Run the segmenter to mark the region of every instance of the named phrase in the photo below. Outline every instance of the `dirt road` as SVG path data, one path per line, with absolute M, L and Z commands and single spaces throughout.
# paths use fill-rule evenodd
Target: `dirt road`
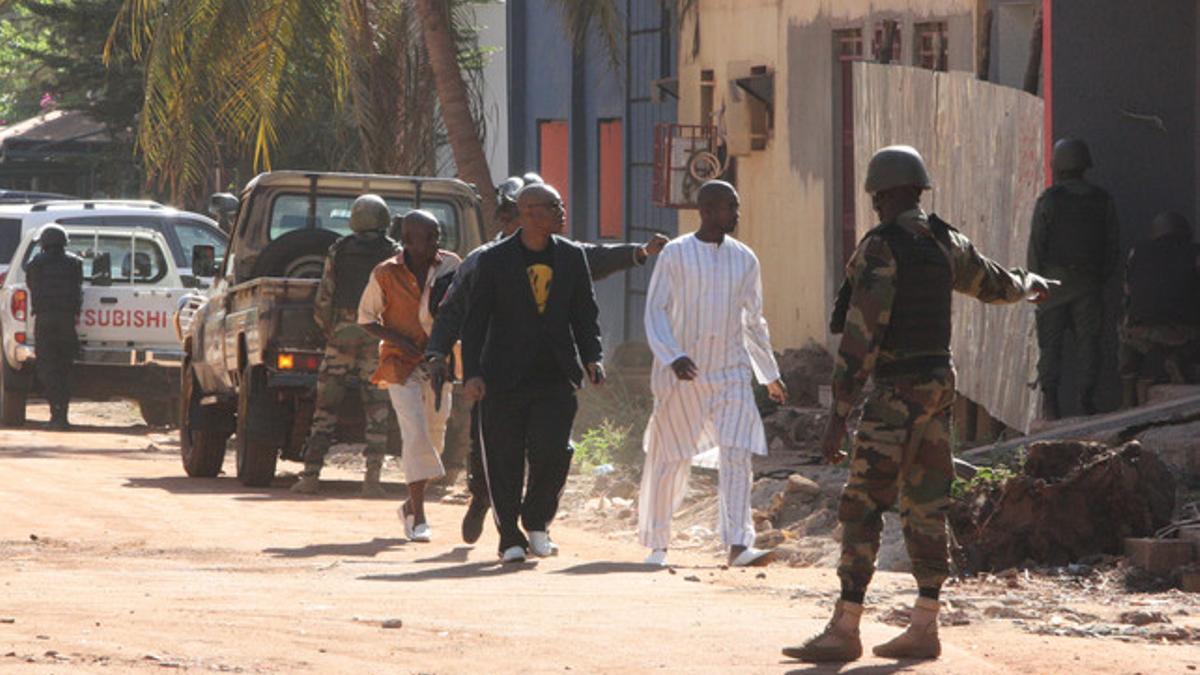
M 425 545 L 406 543 L 394 512 L 398 500 L 358 499 L 354 473 L 334 470 L 332 492 L 317 498 L 292 497 L 282 477 L 272 489 L 245 490 L 234 479 L 192 480 L 184 478 L 173 437 L 88 408 L 75 419 L 95 425 L 73 433 L 51 433 L 38 427 L 0 432 L 0 671 L 47 672 L 194 671 L 400 673 L 610 672 L 767 673 L 808 672 L 1075 673 L 1190 672 L 1200 667 L 1200 650 L 1187 647 L 1034 636 L 1001 621 L 943 628 L 946 656 L 933 664 L 905 664 L 869 659 L 841 668 L 811 668 L 781 659 L 778 649 L 821 628 L 837 581 L 832 571 L 769 567 L 764 572 L 721 569 L 713 557 L 698 553 L 680 557 L 675 573 L 636 565 L 643 553 L 633 542 L 561 525 L 553 531 L 564 552 L 560 557 L 519 566 L 499 566 L 491 531 L 475 548 L 462 545 L 457 532 L 462 506 L 436 503 L 429 509 L 436 541 Z M 874 645 L 898 630 L 871 620 L 864 625 L 865 643 Z M 878 590 L 908 596 L 910 580 L 884 573 Z M 401 493 L 398 475 L 388 475 L 390 491 Z

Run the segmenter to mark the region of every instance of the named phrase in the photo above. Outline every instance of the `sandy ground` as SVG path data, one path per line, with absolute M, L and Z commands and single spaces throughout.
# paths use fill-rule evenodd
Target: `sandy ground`
M 366 500 L 356 496 L 356 473 L 336 468 L 326 473 L 334 481 L 321 497 L 294 497 L 284 489 L 291 479 L 282 475 L 271 489 L 245 489 L 230 477 L 199 481 L 184 477 L 174 435 L 141 427 L 126 407 L 77 406 L 75 433 L 52 433 L 40 428 L 46 412 L 33 409 L 28 429 L 0 431 L 0 671 L 56 673 L 146 671 L 421 673 L 593 672 L 780 673 L 1115 673 L 1192 672 L 1200 668 L 1200 648 L 1186 646 L 1033 635 L 1004 620 L 942 628 L 945 656 L 935 663 L 899 663 L 867 658 L 847 666 L 812 668 L 780 658 L 778 650 L 822 628 L 837 580 L 830 569 L 728 570 L 708 551 L 681 551 L 674 572 L 637 565 L 644 553 L 630 538 L 581 529 L 573 517 L 553 530 L 563 555 L 518 566 L 499 566 L 492 531 L 473 547 L 460 544 L 457 529 L 463 506 L 447 502 L 430 505 L 434 544 L 408 544 L 394 512 L 398 499 Z M 870 597 L 907 599 L 912 584 L 904 575 L 883 573 Z M 862 629 L 868 647 L 898 632 L 873 613 Z M 387 475 L 390 490 L 400 496 L 399 475 Z

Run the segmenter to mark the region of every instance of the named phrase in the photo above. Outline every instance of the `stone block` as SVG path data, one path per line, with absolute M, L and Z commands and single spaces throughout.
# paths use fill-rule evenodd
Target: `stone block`
M 1144 538 L 1126 538 L 1125 543 L 1125 553 L 1131 563 L 1153 574 L 1160 576 L 1169 576 L 1177 569 L 1191 563 L 1194 557 L 1192 541 Z

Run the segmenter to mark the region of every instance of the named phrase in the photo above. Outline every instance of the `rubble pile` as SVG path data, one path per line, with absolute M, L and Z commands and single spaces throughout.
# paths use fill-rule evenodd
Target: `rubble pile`
M 1002 483 L 976 482 L 951 507 L 951 523 L 955 534 L 957 562 L 962 572 L 992 571 L 1039 564 L 1066 565 L 1097 553 L 1120 554 L 1126 537 L 1151 536 L 1171 520 L 1175 497 L 1175 484 L 1170 468 L 1154 453 L 1146 450 L 1136 441 L 1115 447 L 1093 442 L 1072 441 L 1032 443 L 1022 471 Z
M 799 407 L 819 407 L 819 387 L 830 385 L 834 363 L 832 356 L 822 347 L 815 342 L 810 340 L 802 349 L 789 349 L 776 356 L 783 382 L 788 388 L 792 405 Z

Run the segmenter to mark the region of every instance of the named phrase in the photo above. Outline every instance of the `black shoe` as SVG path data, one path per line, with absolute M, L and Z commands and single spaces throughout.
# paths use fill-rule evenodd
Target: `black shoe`
M 472 544 L 478 541 L 482 533 L 485 517 L 490 506 L 487 501 L 474 497 L 470 501 L 462 522 L 461 530 L 462 538 L 465 543 Z

